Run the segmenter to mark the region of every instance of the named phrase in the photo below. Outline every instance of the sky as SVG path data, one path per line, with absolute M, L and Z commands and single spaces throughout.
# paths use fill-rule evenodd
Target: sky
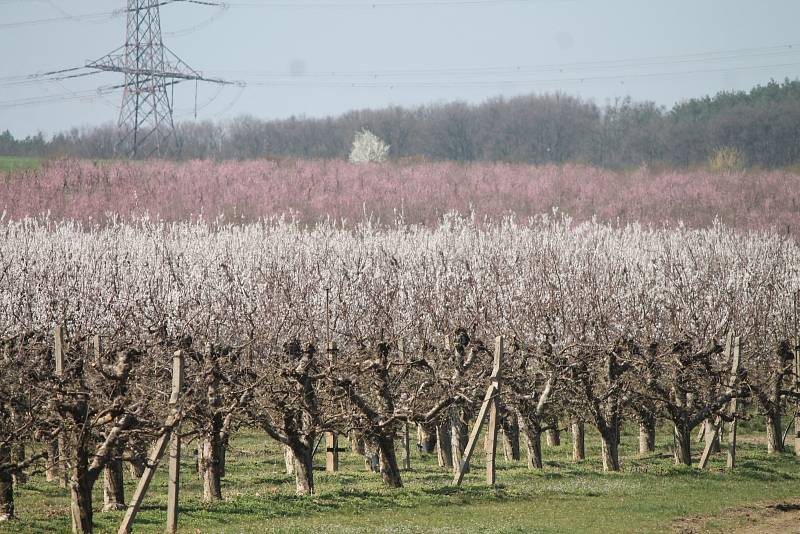
M 164 44 L 190 66 L 205 76 L 229 80 L 239 85 L 183 83 L 175 88 L 175 120 L 228 120 L 246 114 L 265 119 L 333 116 L 355 109 L 433 104 L 458 100 L 475 103 L 498 96 L 555 92 L 577 95 L 602 105 L 626 96 L 670 106 L 679 101 L 722 91 L 745 90 L 773 79 L 800 77 L 800 2 L 796 0 L 241 0 L 215 6 L 180 0 L 160 8 Z M 103 73 L 53 81 L 27 76 L 83 66 L 123 45 L 125 38 L 125 0 L 0 0 L 0 131 L 9 130 L 16 136 L 53 133 L 117 121 L 121 99 L 121 74 Z M 60 76 L 86 73 L 78 69 Z

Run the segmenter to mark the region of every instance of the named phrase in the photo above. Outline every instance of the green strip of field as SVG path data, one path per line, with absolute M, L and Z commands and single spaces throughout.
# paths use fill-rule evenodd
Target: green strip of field
M 725 508 L 760 501 L 800 497 L 800 462 L 790 453 L 768 456 L 761 445 L 742 443 L 739 450 L 739 466 L 733 473 L 724 472 L 724 454 L 715 457 L 708 471 L 674 467 L 670 458 L 656 456 L 641 459 L 634 454 L 637 437 L 628 432 L 623 439 L 623 473 L 602 473 L 596 437 L 588 436 L 588 462 L 572 463 L 569 436 L 563 434 L 562 447 L 545 447 L 545 470 L 530 472 L 524 462 L 509 462 L 500 457 L 497 488 L 484 486 L 483 454 L 477 450 L 472 471 L 461 488 L 452 487 L 450 470 L 437 467 L 435 457 L 413 453 L 412 471 L 403 473 L 405 488 L 395 491 L 384 488 L 378 475 L 364 473 L 362 457 L 342 453 L 342 472 L 335 475 L 316 470 L 317 496 L 294 497 L 294 478 L 285 474 L 282 450 L 258 432 L 240 432 L 231 443 L 223 490 L 225 501 L 209 505 L 201 501 L 201 484 L 196 474 L 190 446 L 184 448 L 180 532 L 249 533 L 272 532 L 539 532 L 670 532 L 677 518 L 718 513 Z M 36 477 L 20 488 L 17 495 L 18 521 L 0 526 L 0 533 L 23 532 L 70 532 L 67 491 Z M 162 466 L 150 489 L 143 511 L 138 515 L 135 532 L 162 532 L 166 521 L 166 474 Z M 114 532 L 123 513 L 95 513 L 97 532 Z M 102 479 L 95 487 L 95 511 L 102 506 Z M 660 453 L 667 453 L 667 429 L 661 431 Z M 317 465 L 324 465 L 323 453 L 318 453 Z M 134 489 L 128 479 L 127 497 Z
M 39 158 L 17 157 L 5 156 L 0 156 L 0 172 L 9 172 L 35 168 L 41 165 L 43 160 Z

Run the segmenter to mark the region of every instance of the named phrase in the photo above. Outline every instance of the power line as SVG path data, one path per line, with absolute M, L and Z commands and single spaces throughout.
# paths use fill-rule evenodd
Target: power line
M 114 91 L 108 91 L 89 90 L 78 92 L 69 92 L 60 94 L 31 97 L 5 101 L 0 101 L 0 109 L 6 109 L 26 107 L 52 103 L 61 103 L 75 101 L 93 101 L 111 93 Z
M 306 82 L 289 80 L 281 80 L 266 82 L 245 82 L 248 87 L 281 87 L 334 88 L 383 88 L 390 89 L 413 88 L 446 88 L 469 87 L 532 86 L 538 84 L 581 83 L 596 81 L 609 81 L 618 80 L 624 83 L 626 79 L 645 78 L 657 78 L 677 76 L 731 72 L 742 70 L 760 70 L 764 69 L 794 67 L 800 66 L 800 61 L 790 63 L 741 66 L 711 69 L 698 69 L 678 71 L 638 73 L 628 73 L 613 75 L 589 76 L 525 79 L 511 79 L 468 81 L 429 81 L 359 82 L 311 81 Z
M 71 74 L 58 76 L 40 77 L 28 77 L 15 80 L 3 81 L 0 78 L 0 86 L 4 87 L 46 83 L 58 82 L 70 79 L 92 76 L 100 73 L 102 71 L 90 71 L 86 72 L 82 72 L 75 74 Z
M 403 1 L 368 2 L 364 3 L 335 1 L 337 2 L 297 2 L 275 1 L 253 2 L 224 2 L 227 6 L 234 7 L 259 8 L 300 9 L 366 9 L 370 10 L 415 7 L 484 7 L 507 4 L 536 5 L 551 4 L 575 3 L 581 0 L 407 0 Z
M 427 77 L 446 76 L 450 77 L 457 76 L 515 75 L 542 72 L 563 72 L 575 70 L 607 70 L 625 68 L 652 67 L 676 64 L 721 62 L 748 59 L 794 55 L 800 53 L 800 45 L 794 44 L 781 45 L 683 54 L 612 60 L 603 60 L 554 64 L 466 67 L 437 67 L 417 69 L 379 70 L 363 70 L 355 71 L 333 70 L 310 72 L 294 75 L 279 71 L 257 70 L 214 70 L 210 72 L 268 77 L 311 79 L 316 78 L 373 78 L 411 76 Z
M 36 26 L 68 21 L 71 22 L 82 22 L 86 21 L 93 22 L 98 22 L 107 20 L 111 20 L 124 14 L 124 10 L 116 10 L 114 11 L 100 12 L 83 14 L 67 15 L 63 15 L 56 17 L 23 21 L 0 23 L 0 29 L 6 29 Z
M 543 72 L 566 72 L 574 69 L 597 70 L 661 66 L 673 64 L 698 63 L 706 63 L 768 57 L 778 57 L 800 53 L 800 43 L 788 43 L 788 44 L 687 53 L 683 54 L 649 56 L 631 58 L 544 64 L 470 67 L 436 67 L 416 69 L 372 70 L 329 70 L 304 73 L 290 77 L 294 79 L 361 77 L 373 79 L 383 77 L 406 76 L 483 76 L 493 74 L 504 75 Z M 49 81 L 47 77 L 86 69 L 86 66 L 20 75 L 0 77 L 0 84 L 17 82 L 34 83 L 41 81 Z M 281 71 L 221 69 L 212 69 L 207 72 L 226 74 L 240 74 L 258 77 L 289 77 L 288 73 Z
M 201 0 L 162 0 L 157 6 L 164 6 L 176 3 L 189 3 L 213 7 L 218 7 L 224 10 L 231 8 L 280 9 L 362 9 L 371 10 L 384 9 L 411 8 L 454 7 L 486 7 L 507 4 L 530 5 L 574 3 L 581 0 L 430 0 L 426 1 L 416 0 L 360 3 L 356 2 L 285 2 L 278 1 L 256 2 L 217 2 Z M 127 9 L 121 8 L 115 10 L 80 14 L 68 14 L 62 11 L 62 16 L 22 21 L 0 23 L 0 29 L 7 29 L 45 25 L 62 22 L 106 22 L 127 14 Z
M 246 87 L 253 88 L 290 87 L 313 89 L 318 88 L 387 89 L 429 88 L 498 87 L 532 87 L 538 85 L 567 84 L 581 84 L 601 81 L 618 81 L 622 83 L 629 79 L 648 78 L 657 78 L 751 70 L 794 67 L 800 66 L 800 62 L 788 62 L 753 65 L 655 72 L 614 74 L 610 75 L 521 79 L 434 81 L 424 81 L 404 80 L 392 82 L 367 82 L 278 80 L 267 82 L 245 82 L 237 83 L 240 89 L 233 102 L 227 106 L 225 111 L 231 108 L 241 97 Z M 25 98 L 0 103 L 0 109 L 81 100 L 93 101 L 100 96 L 106 95 L 125 87 L 125 83 L 119 85 L 105 86 L 96 91 L 86 91 L 72 94 Z M 182 80 L 174 80 L 160 84 L 160 88 L 166 89 Z M 198 109 L 203 109 L 217 99 L 218 94 Z M 57 72 L 70 72 L 78 69 L 65 69 Z M 58 82 L 61 78 L 54 78 Z

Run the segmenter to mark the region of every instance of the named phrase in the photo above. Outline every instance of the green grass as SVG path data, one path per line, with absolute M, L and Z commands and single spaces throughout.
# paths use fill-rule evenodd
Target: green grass
M 0 172 L 9 172 L 35 168 L 41 165 L 43 161 L 42 158 L 36 158 L 4 156 L 0 156 Z
M 742 444 L 739 449 L 739 466 L 734 472 L 724 472 L 724 454 L 715 457 L 708 471 L 673 466 L 670 458 L 639 458 L 633 454 L 623 457 L 623 473 L 602 473 L 596 436 L 587 436 L 588 461 L 575 465 L 570 459 L 571 449 L 567 438 L 559 448 L 545 448 L 546 469 L 536 472 L 528 471 L 523 462 L 498 461 L 497 486 L 492 488 L 483 484 L 483 454 L 475 454 L 472 471 L 460 488 L 452 487 L 450 471 L 437 467 L 435 457 L 413 454 L 412 471 L 403 473 L 405 488 L 391 491 L 383 486 L 378 475 L 363 472 L 362 458 L 344 452 L 341 456 L 341 473 L 314 472 L 318 493 L 312 497 L 294 497 L 294 479 L 284 474 L 282 451 L 259 433 L 247 431 L 232 440 L 223 490 L 225 501 L 208 505 L 200 500 L 201 488 L 192 463 L 191 446 L 184 450 L 180 525 L 183 532 L 245 533 L 274 532 L 669 532 L 678 517 L 715 514 L 726 508 L 759 501 L 785 499 L 800 496 L 798 461 L 790 453 L 769 457 L 756 445 Z M 0 527 L 0 532 L 69 532 L 67 492 L 36 477 L 17 491 L 18 522 Z M 163 467 L 150 487 L 143 510 L 137 518 L 136 532 L 162 532 L 166 521 L 166 477 Z M 97 532 L 115 532 L 123 513 L 95 513 Z M 625 434 L 622 453 L 634 451 L 636 436 Z M 102 503 L 101 480 L 95 490 L 96 508 Z M 319 452 L 316 465 L 325 464 Z M 666 441 L 660 444 L 661 452 L 666 452 Z M 129 483 L 127 497 L 133 492 Z

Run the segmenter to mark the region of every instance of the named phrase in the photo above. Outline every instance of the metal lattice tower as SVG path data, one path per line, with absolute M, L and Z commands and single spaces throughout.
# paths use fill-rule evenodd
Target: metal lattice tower
M 206 78 L 190 67 L 163 44 L 161 28 L 160 8 L 165 2 L 161 0 L 127 0 L 127 27 L 125 44 L 99 60 L 87 63 L 87 67 L 112 72 L 124 72 L 125 78 L 124 90 L 118 124 L 124 133 L 117 150 L 135 158 L 163 154 L 177 148 L 177 138 L 173 122 L 174 86 L 178 83 L 189 80 L 228 83 L 222 80 Z

